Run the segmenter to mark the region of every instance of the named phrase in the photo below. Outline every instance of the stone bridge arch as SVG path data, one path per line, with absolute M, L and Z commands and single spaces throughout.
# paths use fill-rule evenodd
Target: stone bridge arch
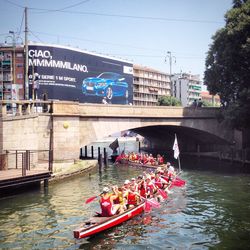
M 81 123 L 85 125 L 81 129 L 80 136 L 81 134 L 80 145 L 83 146 L 118 132 L 127 130 L 131 130 L 141 135 L 151 141 L 152 145 L 160 147 L 169 147 L 173 142 L 174 138 L 174 134 L 177 134 L 180 142 L 183 142 L 184 150 L 188 151 L 197 150 L 197 144 L 202 150 L 210 149 L 216 145 L 230 145 L 233 134 L 225 130 L 222 124 L 220 124 L 213 119 L 196 119 L 164 118 L 104 118 L 92 119 L 88 118 L 87 120 L 83 119 Z M 188 142 L 188 145 L 185 143 Z
M 47 150 L 53 144 L 54 160 L 67 160 L 78 159 L 80 148 L 102 138 L 110 135 L 116 132 L 127 130 L 132 130 L 150 139 L 156 144 L 164 144 L 168 137 L 171 138 L 171 145 L 173 140 L 171 137 L 176 133 L 178 134 L 178 140 L 187 142 L 194 145 L 199 144 L 203 145 L 222 144 L 230 144 L 234 141 L 240 145 L 241 141 L 240 136 L 238 143 L 234 130 L 222 123 L 218 123 L 217 116 L 220 111 L 218 108 L 201 108 L 163 107 L 156 106 L 152 107 L 141 106 L 119 105 L 83 104 L 76 102 L 51 101 L 47 113 L 39 112 L 32 113 L 33 108 L 28 108 L 23 116 L 20 107 L 18 115 L 10 116 L 4 112 L 6 103 L 3 103 L 2 114 L 0 121 L 1 150 L 18 150 L 16 149 Z M 24 107 L 31 105 L 30 101 L 25 101 Z

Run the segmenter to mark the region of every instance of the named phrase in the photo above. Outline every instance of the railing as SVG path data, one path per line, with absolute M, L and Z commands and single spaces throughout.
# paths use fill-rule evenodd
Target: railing
M 0 166 L 0 170 L 22 169 L 22 176 L 26 176 L 26 171 L 28 170 L 32 170 L 47 171 L 51 172 L 53 171 L 52 166 L 53 158 L 52 150 L 5 150 L 0 156 L 1 165 Z
M 1 107 L 1 112 L 2 116 L 12 115 L 13 116 L 17 116 L 28 115 L 36 113 L 51 113 L 52 111 L 52 101 L 41 101 L 37 100 L 33 101 L 23 100 L 2 100 L 4 101 L 0 101 Z

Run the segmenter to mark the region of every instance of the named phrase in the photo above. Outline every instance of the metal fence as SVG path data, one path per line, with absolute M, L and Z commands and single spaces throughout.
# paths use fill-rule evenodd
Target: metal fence
M 47 171 L 52 172 L 52 167 L 53 157 L 52 150 L 7 150 L 2 153 L 0 158 L 1 160 L 1 166 L 0 170 L 22 169 L 22 175 L 25 176 L 27 170 L 32 170 Z

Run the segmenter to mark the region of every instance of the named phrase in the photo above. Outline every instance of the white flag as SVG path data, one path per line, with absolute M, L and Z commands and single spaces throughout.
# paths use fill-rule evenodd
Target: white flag
M 179 150 L 177 139 L 176 135 L 175 134 L 175 139 L 173 147 L 174 153 L 174 158 L 177 159 L 179 155 L 180 151 Z

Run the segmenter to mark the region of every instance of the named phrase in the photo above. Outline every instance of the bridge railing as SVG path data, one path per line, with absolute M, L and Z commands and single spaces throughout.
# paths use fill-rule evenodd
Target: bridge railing
M 16 116 L 29 115 L 39 113 L 52 113 L 56 115 L 78 116 L 91 117 L 99 116 L 100 117 L 127 117 L 154 118 L 152 117 L 160 118 L 169 117 L 167 118 L 176 117 L 188 117 L 192 118 L 207 117 L 215 117 L 219 110 L 220 109 L 212 107 L 206 108 L 179 107 L 159 106 L 145 106 L 123 105 L 118 105 L 114 104 L 110 105 L 99 104 L 83 103 L 68 101 L 48 100 L 50 101 L 36 100 L 4 100 L 0 102 L 0 113 L 3 116 Z
M 27 100 L 2 100 L 4 101 L 0 101 L 0 112 L 2 116 L 17 116 L 28 115 L 38 113 L 48 113 L 52 112 L 52 101 L 47 101 L 35 100 L 31 101 Z
M 157 106 L 143 106 L 127 105 L 123 105 L 111 104 L 113 105 L 83 103 L 73 102 L 63 102 L 53 101 L 53 113 L 56 115 L 76 115 L 84 117 L 123 117 L 152 118 L 162 118 L 166 117 L 169 118 L 182 117 L 199 118 L 204 117 L 211 118 L 215 118 L 219 111 L 219 109 L 214 107 L 204 108 L 181 107 Z

